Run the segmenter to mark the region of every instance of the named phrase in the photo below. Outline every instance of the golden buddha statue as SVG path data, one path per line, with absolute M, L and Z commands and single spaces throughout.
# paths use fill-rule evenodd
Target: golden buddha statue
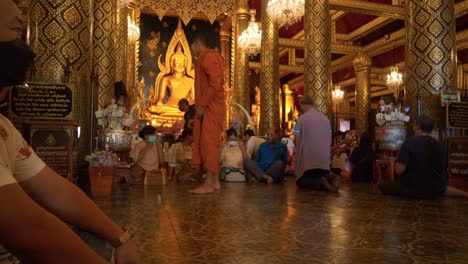
M 179 100 L 184 98 L 188 100 L 190 104 L 194 104 L 194 79 L 186 75 L 187 59 L 186 55 L 182 51 L 179 45 L 176 52 L 170 57 L 170 63 L 172 70 L 172 74 L 162 77 L 160 84 L 159 91 L 158 100 L 156 104 L 156 109 L 161 109 L 160 113 L 174 112 L 179 112 L 178 104 Z
M 180 20 L 178 26 L 167 48 L 164 65 L 161 61 L 161 54 L 158 59 L 158 66 L 160 70 L 155 83 L 148 99 L 148 106 L 146 110 L 146 119 L 149 119 L 149 114 L 152 120 L 156 120 L 158 124 L 165 124 L 169 125 L 182 118 L 184 113 L 179 110 L 178 103 L 180 99 L 185 98 L 192 104 L 195 102 L 194 83 L 194 69 L 192 69 L 192 58 L 189 45 L 187 41 Z

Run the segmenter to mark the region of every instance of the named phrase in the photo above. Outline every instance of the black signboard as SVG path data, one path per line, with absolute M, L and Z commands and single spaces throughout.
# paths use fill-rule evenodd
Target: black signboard
M 449 103 L 446 109 L 447 119 L 446 117 L 447 123 L 447 127 L 452 128 L 468 128 L 468 103 Z
M 468 177 L 468 137 L 464 136 L 459 136 L 455 137 L 448 137 L 447 141 L 448 143 L 448 172 L 450 177 L 457 176 Z
M 31 137 L 31 146 L 39 157 L 50 167 L 60 175 L 66 178 L 70 177 L 71 169 L 71 147 L 71 131 L 68 129 L 33 129 Z
M 29 83 L 27 87 L 23 86 L 17 86 L 12 88 L 10 95 L 10 109 L 12 114 L 21 118 L 26 118 L 32 120 L 71 120 L 73 117 L 72 113 L 73 105 L 73 95 L 72 90 L 68 85 L 62 84 Z

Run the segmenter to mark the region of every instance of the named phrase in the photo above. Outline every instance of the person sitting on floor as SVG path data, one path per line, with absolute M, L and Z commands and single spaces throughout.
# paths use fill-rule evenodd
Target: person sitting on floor
M 247 170 L 255 176 L 255 181 L 258 182 L 263 181 L 269 184 L 283 181 L 285 168 L 288 162 L 288 153 L 286 145 L 280 141 L 280 133 L 278 129 L 274 128 L 270 128 L 267 133 L 267 142 L 262 143 L 259 147 L 255 160 L 248 159 L 244 160 L 244 164 Z
M 365 132 L 361 136 L 359 144 L 353 151 L 351 155 L 349 160 L 354 166 L 352 170 L 351 177 L 352 181 L 364 181 L 369 182 L 373 180 L 373 172 L 374 164 L 376 157 L 375 153 L 372 146 L 372 139 L 370 135 Z
M 255 160 L 256 155 L 258 151 L 259 146 L 266 141 L 265 139 L 257 136 L 256 137 L 254 132 L 252 129 L 248 129 L 244 132 L 244 136 L 247 141 L 246 145 L 246 149 L 248 156 L 248 158 Z
M 192 181 L 196 181 L 195 176 L 195 172 L 191 166 L 192 154 L 192 149 L 193 137 L 192 130 L 187 128 L 188 129 L 184 129 L 177 142 L 171 146 L 170 152 L 169 163 L 169 167 L 174 169 L 173 174 L 177 182 L 184 182 L 187 180 Z
M 238 138 L 236 130 L 233 128 L 229 128 L 226 132 L 227 137 L 227 141 L 224 145 L 220 156 L 221 160 L 220 159 L 221 166 L 220 179 L 229 182 L 246 182 L 246 174 L 243 163 L 244 161 L 244 155 L 246 156 L 245 148 Z
M 144 182 L 146 172 L 158 171 L 161 165 L 164 161 L 164 156 L 161 143 L 156 142 L 156 134 L 155 136 L 156 129 L 152 126 L 145 126 L 139 133 L 139 137 L 143 139 L 143 140 L 135 144 L 130 152 L 130 156 L 133 160 L 133 165 L 131 166 L 132 184 L 143 184 Z
M 441 144 L 435 139 L 431 135 L 434 125 L 434 121 L 429 117 L 425 115 L 421 115 L 412 126 L 414 136 L 406 140 L 401 147 L 395 166 L 395 173 L 401 176 L 394 182 L 383 182 L 378 185 L 383 194 L 394 195 L 424 199 L 432 199 L 440 197 L 444 195 L 451 196 L 460 196 L 468 198 L 468 193 L 462 191 L 452 187 L 448 186 L 448 180 L 444 160 L 444 155 Z

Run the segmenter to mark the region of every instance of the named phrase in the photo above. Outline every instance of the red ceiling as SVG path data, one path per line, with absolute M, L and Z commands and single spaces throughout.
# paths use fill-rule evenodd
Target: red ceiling
M 372 58 L 372 66 L 377 67 L 385 67 L 393 65 L 394 63 L 398 63 L 404 61 L 404 56 L 405 46 L 399 46 L 394 49 L 394 54 L 392 50 L 386 52 L 378 55 Z M 393 55 L 395 58 L 395 62 L 393 62 Z

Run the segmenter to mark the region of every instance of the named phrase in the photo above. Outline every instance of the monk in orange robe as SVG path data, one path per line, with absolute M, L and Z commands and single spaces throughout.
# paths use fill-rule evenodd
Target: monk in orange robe
M 193 132 L 194 140 L 192 160 L 193 167 L 201 172 L 206 172 L 206 180 L 202 185 L 190 191 L 198 194 L 211 193 L 220 188 L 219 174 L 220 166 L 220 146 L 224 120 L 226 111 L 225 106 L 224 83 L 223 57 L 217 52 L 208 48 L 206 36 L 201 34 L 193 36 L 191 47 L 192 52 L 197 59 L 195 65 L 195 103 L 196 115 Z

